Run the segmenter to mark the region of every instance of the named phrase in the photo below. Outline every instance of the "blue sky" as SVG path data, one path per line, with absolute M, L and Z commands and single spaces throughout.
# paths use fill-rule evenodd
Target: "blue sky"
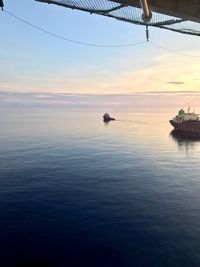
M 123 48 L 99 48 L 82 46 L 60 40 L 38 31 L 23 23 L 18 21 L 4 12 L 0 12 L 1 38 L 0 63 L 0 91 L 9 92 L 84 93 L 104 94 L 158 91 L 200 91 L 200 58 L 178 56 L 158 48 L 149 43 Z M 145 27 L 137 26 L 101 16 L 95 15 L 37 2 L 33 0 L 22 0 L 18 1 L 6 0 L 5 5 L 5 10 L 53 33 L 80 41 L 99 44 L 126 44 L 145 40 Z M 150 39 L 156 43 L 171 50 L 192 55 L 200 55 L 200 38 L 162 30 L 150 28 Z

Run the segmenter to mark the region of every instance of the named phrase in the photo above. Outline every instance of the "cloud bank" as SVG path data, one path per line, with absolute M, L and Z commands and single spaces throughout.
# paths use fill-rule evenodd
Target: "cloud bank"
M 192 107 L 200 107 L 200 93 L 196 92 L 164 92 L 160 93 L 154 92 L 132 93 L 128 94 L 84 94 L 62 93 L 26 93 L 6 92 L 0 91 L 0 108 L 25 107 L 30 108 L 34 107 L 37 108 L 39 107 L 44 108 L 48 107 L 55 108 L 63 107 L 61 108 L 73 109 L 98 110 L 107 111 L 111 110 L 118 111 L 134 111 L 142 109 L 152 109 L 157 108 L 161 109 L 178 108 L 191 106 Z

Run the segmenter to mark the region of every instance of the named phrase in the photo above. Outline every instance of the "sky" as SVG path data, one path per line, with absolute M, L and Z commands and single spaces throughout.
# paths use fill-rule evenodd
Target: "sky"
M 154 46 L 150 43 L 145 42 L 141 44 L 129 47 L 113 48 L 102 48 L 78 45 L 50 36 L 31 27 L 15 19 L 4 12 L 0 12 L 1 47 L 0 52 L 0 92 L 7 93 L 60 94 L 117 94 L 160 93 L 187 92 L 196 93 L 200 92 L 200 38 L 164 30 L 150 28 L 150 40 L 159 45 L 175 52 L 196 56 L 197 57 L 187 57 L 171 53 Z M 111 45 L 126 44 L 145 41 L 145 28 L 105 17 L 68 9 L 54 5 L 50 5 L 30 0 L 7 0 L 3 2 L 6 10 L 23 19 L 50 32 L 75 40 L 89 43 Z

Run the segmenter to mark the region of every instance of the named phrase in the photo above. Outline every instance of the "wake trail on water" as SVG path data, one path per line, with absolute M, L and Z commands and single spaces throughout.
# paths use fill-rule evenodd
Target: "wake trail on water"
M 140 121 L 129 120 L 125 120 L 115 119 L 115 121 L 128 122 L 136 123 L 139 124 L 137 123 L 142 124 L 148 124 L 146 122 Z

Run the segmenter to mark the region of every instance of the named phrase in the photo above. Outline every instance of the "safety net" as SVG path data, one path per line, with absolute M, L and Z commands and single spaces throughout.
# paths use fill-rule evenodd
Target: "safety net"
M 200 36 L 200 23 L 196 22 L 184 19 L 185 18 L 171 16 L 163 14 L 157 12 L 153 12 L 152 19 L 148 22 L 144 22 L 142 19 L 142 10 L 141 8 L 128 5 L 121 4 L 108 0 L 36 0 L 36 1 L 50 4 L 54 4 L 62 6 L 68 8 L 80 10 L 109 17 L 122 21 L 140 25 L 146 25 L 170 30 L 182 33 Z

